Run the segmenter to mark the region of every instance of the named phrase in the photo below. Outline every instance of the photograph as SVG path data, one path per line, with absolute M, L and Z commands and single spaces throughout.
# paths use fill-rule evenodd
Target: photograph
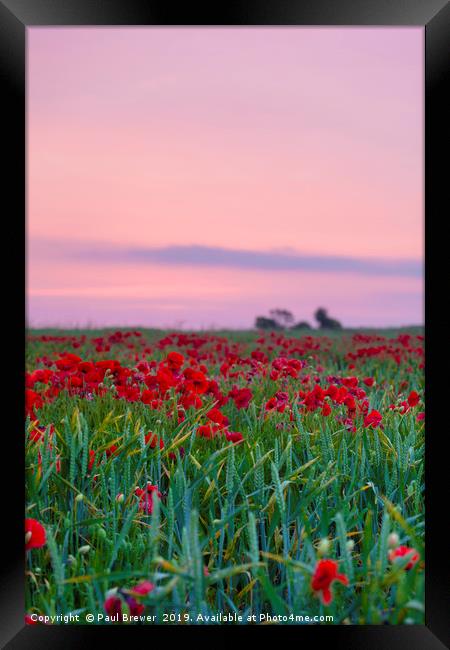
M 190 25 L 46 25 L 26 28 L 26 210 L 25 483 L 25 625 L 30 626 L 369 626 L 423 626 L 425 622 L 425 165 L 425 26 Z

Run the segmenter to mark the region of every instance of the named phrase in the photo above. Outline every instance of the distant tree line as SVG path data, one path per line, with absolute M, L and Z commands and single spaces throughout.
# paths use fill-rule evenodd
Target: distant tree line
M 306 321 L 300 321 L 296 322 L 293 314 L 289 310 L 283 309 L 273 309 L 269 311 L 270 317 L 260 316 L 256 317 L 255 326 L 257 329 L 268 330 L 310 330 L 314 328 Z M 328 316 L 327 310 L 321 307 L 316 310 L 314 317 L 318 324 L 318 329 L 326 329 L 337 330 L 342 329 L 341 323 L 337 320 Z

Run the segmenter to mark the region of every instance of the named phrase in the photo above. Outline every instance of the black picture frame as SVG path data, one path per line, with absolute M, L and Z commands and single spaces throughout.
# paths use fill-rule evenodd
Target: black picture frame
M 113 632 L 116 642 L 135 638 L 135 633 L 147 633 L 147 643 L 155 643 L 155 634 L 165 642 L 175 635 L 185 643 L 194 632 L 209 636 L 219 633 L 224 640 L 231 634 L 263 635 L 268 642 L 271 635 L 288 634 L 297 643 L 332 643 L 333 647 L 374 649 L 407 647 L 422 650 L 449 647 L 446 601 L 448 536 L 445 528 L 447 509 L 440 495 L 446 495 L 448 463 L 444 448 L 447 433 L 446 418 L 448 379 L 441 381 L 439 371 L 444 362 L 449 321 L 441 315 L 447 294 L 441 294 L 438 287 L 447 276 L 446 240 L 441 235 L 441 217 L 445 217 L 447 180 L 445 118 L 448 111 L 444 93 L 448 84 L 448 53 L 450 8 L 446 0 L 275 0 L 232 1 L 202 6 L 186 3 L 180 6 L 153 0 L 0 0 L 0 78 L 2 87 L 4 171 L 2 189 L 4 220 L 4 250 L 12 251 L 11 259 L 4 264 L 3 279 L 4 319 L 8 321 L 8 333 L 3 346 L 9 360 L 4 360 L 7 386 L 3 393 L 3 485 L 1 494 L 3 530 L 9 549 L 3 556 L 0 590 L 1 644 L 9 648 L 68 648 L 86 646 Z M 26 27 L 39 26 L 86 25 L 190 25 L 261 26 L 265 25 L 394 26 L 425 26 L 425 287 L 427 427 L 429 439 L 426 454 L 426 622 L 424 626 L 326 626 L 229 628 L 225 627 L 155 628 L 67 626 L 24 626 L 23 576 L 24 572 L 23 534 L 24 473 L 22 430 L 25 315 L 22 294 L 25 284 L 25 219 L 26 207 L 25 144 L 25 93 Z M 7 464 L 12 470 L 9 480 L 5 478 Z

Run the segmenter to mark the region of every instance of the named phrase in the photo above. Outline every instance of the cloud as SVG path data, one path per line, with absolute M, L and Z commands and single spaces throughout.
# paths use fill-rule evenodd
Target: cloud
M 340 273 L 350 273 L 371 276 L 422 277 L 423 273 L 423 265 L 420 260 L 410 259 L 395 260 L 391 259 L 353 257 L 334 255 L 314 255 L 288 250 L 267 250 L 263 251 L 245 250 L 199 245 L 172 245 L 161 247 L 148 247 L 67 241 L 63 240 L 53 240 L 35 239 L 30 242 L 30 248 L 33 254 L 44 255 L 47 260 L 54 258 L 91 263 L 136 264 L 200 267 L 219 267 L 245 270 L 282 271 L 298 271 Z

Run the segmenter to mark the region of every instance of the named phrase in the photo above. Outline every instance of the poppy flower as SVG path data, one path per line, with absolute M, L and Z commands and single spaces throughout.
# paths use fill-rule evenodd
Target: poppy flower
M 228 418 L 222 414 L 220 410 L 216 408 L 212 409 L 206 413 L 206 415 L 211 421 L 220 426 L 226 426 L 228 423 Z
M 378 427 L 382 421 L 382 417 L 380 413 L 376 410 L 372 410 L 364 419 L 364 427 L 368 427 L 372 426 L 374 428 Z
M 209 439 L 215 437 L 215 436 L 217 432 L 217 427 L 214 427 L 210 424 L 206 424 L 204 425 L 200 425 L 197 430 L 197 436 L 200 437 L 208 438 Z
M 113 596 L 108 597 L 105 601 L 103 606 L 108 616 L 117 617 L 118 622 L 123 620 L 122 607 L 122 599 L 118 596 Z
M 160 367 L 157 372 L 156 378 L 158 382 L 161 395 L 163 395 L 172 387 L 176 385 L 176 380 L 170 371 L 164 367 Z
M 149 404 L 155 399 L 156 395 L 155 391 L 147 389 L 142 390 L 141 398 L 141 402 L 148 405 Z
M 34 619 L 33 619 L 31 614 L 27 613 L 26 615 L 25 613 L 24 621 L 26 625 L 37 625 L 38 623 L 38 621 Z
M 330 415 L 331 413 L 331 409 L 330 405 L 326 402 L 325 402 L 322 408 L 322 415 L 326 417 Z
M 134 594 L 145 595 L 146 595 L 151 592 L 155 588 L 154 584 L 148 581 L 143 581 L 136 585 L 129 590 Z
M 410 569 L 419 561 L 420 557 L 419 553 L 413 548 L 401 545 L 396 548 L 391 550 L 388 555 L 389 559 L 393 564 L 397 558 L 401 558 L 406 556 L 410 556 L 410 561 L 406 564 L 405 569 L 408 570 Z
M 83 380 L 79 377 L 75 375 L 72 375 L 68 380 L 68 386 L 71 388 L 79 388 L 83 386 Z
M 198 394 L 203 394 L 207 390 L 209 386 L 209 382 L 203 373 L 198 371 L 194 371 L 191 376 L 189 382 L 192 386 L 192 391 Z
M 174 351 L 168 353 L 167 360 L 167 362 L 170 369 L 175 371 L 180 369 L 184 362 L 184 357 L 181 353 Z
M 117 453 L 118 449 L 118 446 L 113 444 L 114 445 L 109 446 L 105 451 L 106 455 L 108 458 L 113 455 Z
M 344 377 L 342 380 L 343 385 L 347 387 L 348 388 L 356 388 L 358 384 L 358 379 L 359 378 L 351 376 L 353 377 Z
M 162 439 L 158 439 L 157 435 L 152 433 L 150 430 L 147 435 L 145 437 L 145 444 L 150 446 L 150 448 L 154 449 L 158 444 L 161 451 L 164 447 L 164 443 Z
M 34 427 L 29 433 L 29 437 L 32 442 L 36 443 L 40 442 L 44 439 L 47 427 L 39 425 L 37 421 L 34 423 Z M 49 437 L 53 436 L 55 429 L 53 424 L 51 424 L 49 430 Z M 51 450 L 51 445 L 50 448 Z
M 227 441 L 231 442 L 236 443 L 242 442 L 244 440 L 244 436 L 239 432 L 230 432 L 228 431 L 225 433 Z
M 46 541 L 46 534 L 45 529 L 41 523 L 34 519 L 26 518 L 25 521 L 25 549 L 26 551 L 30 550 L 34 548 L 39 548 L 45 545 Z
M 185 452 L 183 447 L 180 447 L 175 454 L 175 452 L 169 452 L 168 456 L 170 460 L 175 461 L 177 460 L 177 453 L 181 459 L 182 457 L 183 459 Z
M 288 401 L 289 397 L 287 393 L 280 391 L 271 398 L 266 402 L 265 406 L 265 410 L 270 411 L 276 409 L 279 413 L 283 413 L 288 405 Z
M 138 598 L 146 595 L 154 589 L 154 585 L 148 581 L 143 581 L 130 589 L 116 589 L 108 593 L 110 594 L 106 599 L 103 606 L 108 616 L 114 617 L 118 622 L 122 622 L 124 618 L 123 606 L 127 607 L 131 616 L 139 616 L 144 612 L 145 606 L 137 601 L 135 596 Z
M 139 509 L 143 511 L 148 515 L 152 514 L 153 510 L 153 499 L 157 497 L 157 498 L 161 498 L 161 494 L 158 490 L 156 485 L 147 484 L 146 488 L 142 489 L 138 487 L 135 489 L 135 493 L 139 498 Z M 156 497 L 152 496 L 156 494 Z
M 351 395 L 347 395 L 343 402 L 345 406 L 347 406 L 348 411 L 349 415 L 357 410 L 356 409 L 356 403 L 354 397 Z
M 248 408 L 250 402 L 253 396 L 251 390 L 247 388 L 240 389 L 236 389 L 233 393 L 231 390 L 230 395 L 234 400 L 235 404 L 238 409 L 244 409 Z
M 332 597 L 331 586 L 333 582 L 338 581 L 347 586 L 349 583 L 347 576 L 337 572 L 338 568 L 338 564 L 336 561 L 328 559 L 320 559 L 317 564 L 311 581 L 312 590 L 319 594 L 324 605 L 329 605 L 332 601 Z
M 200 397 L 194 392 L 188 391 L 180 398 L 180 403 L 186 410 L 192 407 L 198 410 L 202 405 L 202 401 Z
M 89 450 L 89 454 L 88 471 L 90 472 L 93 468 L 96 461 L 96 456 L 94 450 L 90 449 L 92 450 Z
M 25 416 L 29 416 L 32 420 L 36 419 L 35 409 L 40 409 L 43 405 L 43 401 L 41 396 L 32 389 L 26 388 L 25 393 Z
M 411 391 L 408 397 L 407 401 L 410 407 L 414 407 L 415 406 L 419 403 L 420 399 L 419 395 L 415 390 Z
M 275 397 L 272 397 L 266 402 L 265 406 L 265 410 L 272 410 L 276 408 L 277 406 L 277 401 Z

